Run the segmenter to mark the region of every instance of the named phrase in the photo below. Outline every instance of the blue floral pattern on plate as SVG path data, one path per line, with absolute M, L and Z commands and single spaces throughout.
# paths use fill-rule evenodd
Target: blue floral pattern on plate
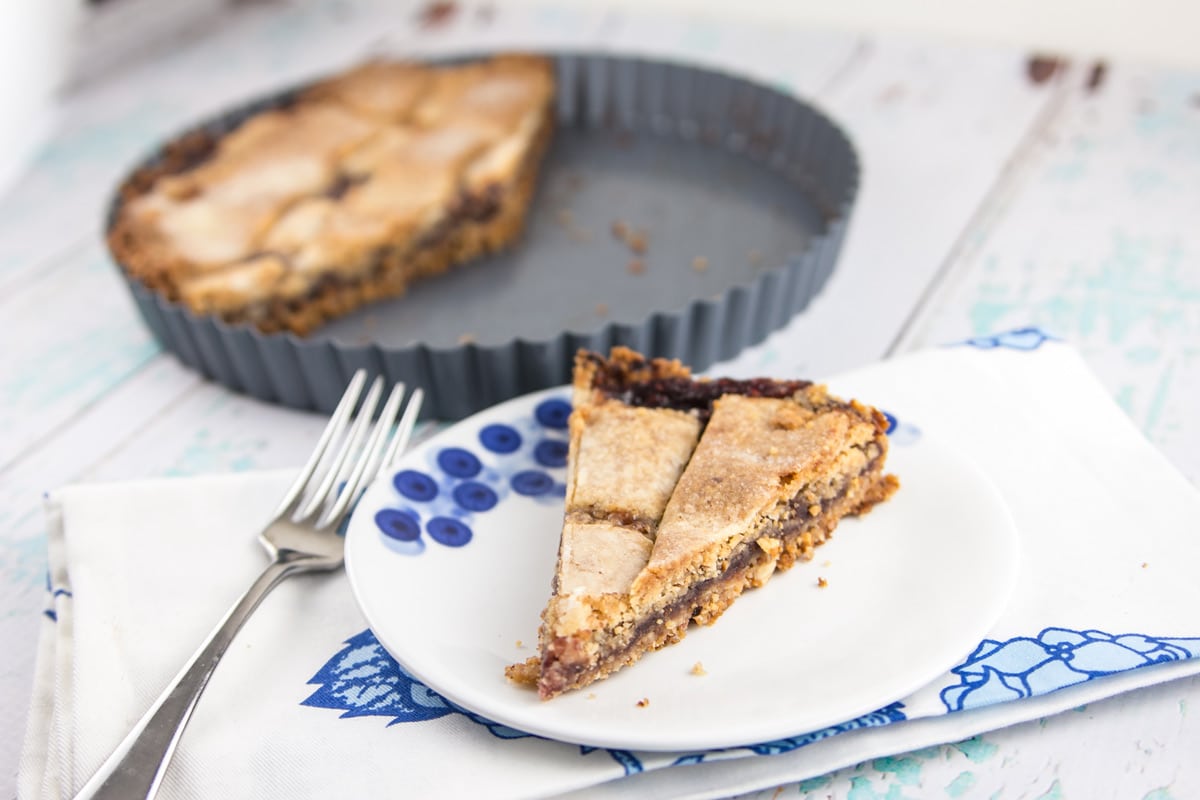
M 1200 638 L 1153 637 L 1141 634 L 1116 635 L 1094 630 L 1078 631 L 1051 626 L 1034 637 L 1014 637 L 1006 641 L 984 640 L 965 662 L 951 671 L 960 681 L 941 690 L 940 697 L 947 710 L 952 712 L 1045 694 L 1063 688 L 1128 670 L 1156 664 L 1200 657 Z
M 425 469 L 405 468 L 391 478 L 397 501 L 375 513 L 375 525 L 389 550 L 412 557 L 425 551 L 428 542 L 455 549 L 469 545 L 475 535 L 471 524 L 476 515 L 489 512 L 514 494 L 545 502 L 557 502 L 565 492 L 564 476 L 567 458 L 566 429 L 571 407 L 567 399 L 555 396 L 540 401 L 529 416 L 508 422 L 483 425 L 474 437 L 478 444 L 477 451 L 454 445 L 431 452 Z

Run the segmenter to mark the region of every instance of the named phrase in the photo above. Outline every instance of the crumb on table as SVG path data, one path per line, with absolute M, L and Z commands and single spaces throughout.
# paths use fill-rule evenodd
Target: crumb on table
M 644 254 L 648 247 L 648 238 L 647 233 L 643 230 L 638 230 L 631 235 L 625 242 L 635 254 Z
M 458 3 L 451 0 L 434 0 L 425 5 L 417 12 L 416 19 L 418 27 L 425 29 L 441 28 L 447 26 L 458 13 Z
M 691 265 L 692 269 L 697 272 L 702 272 L 706 271 L 709 265 L 709 261 L 708 258 L 701 256 L 697 256 L 692 260 Z
M 461 333 L 456 342 L 460 345 L 466 345 L 475 343 L 477 340 L 475 334 L 469 333 Z
M 703 676 L 708 674 L 706 670 L 701 661 L 697 661 L 692 667 L 689 673 L 696 676 Z
M 650 702 L 648 698 L 644 697 L 636 702 L 636 706 L 640 708 L 644 708 L 648 706 Z
M 625 221 L 617 220 L 612 223 L 611 230 L 613 237 L 624 244 L 636 255 L 642 255 L 648 250 L 648 233 L 643 229 L 633 230 Z
M 817 580 L 817 584 L 819 588 L 824 588 L 828 586 L 828 581 L 823 577 L 818 576 Z
M 585 243 L 591 240 L 591 232 L 577 224 L 574 214 L 569 208 L 562 208 L 556 211 L 555 216 L 556 223 L 567 233 L 568 237 L 574 241 Z
M 595 308 L 595 312 L 597 316 L 607 316 L 609 309 L 606 303 L 601 302 L 596 304 Z
M 643 274 L 646 269 L 645 263 L 640 259 L 631 259 L 627 265 L 627 270 L 630 274 L 637 275 Z

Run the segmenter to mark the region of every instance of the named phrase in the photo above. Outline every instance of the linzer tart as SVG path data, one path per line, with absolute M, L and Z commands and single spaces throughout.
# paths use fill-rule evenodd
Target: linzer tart
M 644 654 L 684 638 L 690 623 L 712 624 L 747 588 L 763 586 L 775 572 L 811 558 L 844 516 L 863 514 L 895 492 L 899 481 L 883 472 L 887 453 L 886 420 L 880 412 L 863 404 L 834 397 L 822 386 L 803 381 L 695 379 L 679 361 L 649 360 L 626 348 L 614 348 L 608 358 L 583 351 L 576 357 L 565 514 L 552 591 L 539 632 L 539 655 L 507 670 L 510 679 L 535 685 L 543 700 L 589 684 L 637 661 Z
M 301 334 L 370 302 L 404 293 L 410 283 L 510 245 L 520 234 L 553 125 L 554 77 L 551 62 L 539 57 L 503 56 L 450 67 L 376 61 L 313 85 L 284 106 L 256 113 L 223 136 L 197 134 L 174 143 L 161 161 L 135 174 L 125 186 L 109 235 L 110 248 L 128 273 L 147 287 L 199 314 L 250 324 L 265 332 L 288 331 Z

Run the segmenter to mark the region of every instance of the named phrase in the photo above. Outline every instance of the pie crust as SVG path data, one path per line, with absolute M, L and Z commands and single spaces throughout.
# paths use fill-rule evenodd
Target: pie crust
M 712 624 L 745 589 L 764 585 L 774 573 L 810 559 L 844 516 L 864 514 L 899 488 L 896 478 L 883 472 L 887 451 L 886 418 L 874 408 L 832 396 L 823 386 L 803 381 L 694 379 L 680 362 L 645 358 L 625 348 L 615 348 L 608 358 L 583 351 L 577 356 L 570 433 L 565 515 L 552 591 L 539 632 L 539 655 L 506 671 L 514 681 L 535 684 L 543 700 L 586 685 L 638 660 L 643 654 L 684 638 L 689 623 Z
M 410 283 L 507 246 L 520 235 L 553 124 L 554 74 L 548 59 L 513 54 L 450 67 L 374 61 L 311 86 L 280 107 L 258 112 L 223 136 L 195 133 L 170 144 L 158 164 L 138 172 L 127 182 L 109 236 L 110 250 L 131 276 L 196 313 L 254 325 L 264 332 L 308 333 L 322 323 L 373 301 L 405 293 Z

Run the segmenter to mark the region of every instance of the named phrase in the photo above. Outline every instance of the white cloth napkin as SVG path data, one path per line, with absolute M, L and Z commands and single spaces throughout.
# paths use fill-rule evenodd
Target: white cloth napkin
M 924 432 L 953 443 L 991 476 L 1013 513 L 1024 549 L 1018 586 L 1007 610 L 975 653 L 931 685 L 861 720 L 777 742 L 713 753 L 652 754 L 587 748 L 530 737 L 459 711 L 401 672 L 369 632 L 343 576 L 305 576 L 283 584 L 248 623 L 211 681 L 164 782 L 162 797 L 523 797 L 552 795 L 716 797 L 802 779 L 866 759 L 946 742 L 1200 671 L 1200 589 L 1193 577 L 1200 554 L 1200 494 L 1144 440 L 1071 348 L 1032 329 L 898 358 L 830 381 L 832 389 L 876 402 L 896 417 L 895 447 Z M 273 473 L 66 487 L 46 498 L 51 570 L 34 701 L 19 780 L 21 798 L 66 798 L 88 778 L 265 562 L 254 537 L 291 476 Z

